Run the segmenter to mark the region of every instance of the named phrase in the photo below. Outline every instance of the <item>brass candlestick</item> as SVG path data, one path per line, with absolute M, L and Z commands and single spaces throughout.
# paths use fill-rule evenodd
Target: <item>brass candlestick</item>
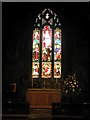
M 56 84 L 57 82 L 57 77 L 56 79 Z
M 56 90 L 58 87 L 58 82 L 56 77 Z
M 32 89 L 33 87 L 33 77 L 32 79 Z
M 44 91 L 45 89 L 45 79 L 44 81 Z

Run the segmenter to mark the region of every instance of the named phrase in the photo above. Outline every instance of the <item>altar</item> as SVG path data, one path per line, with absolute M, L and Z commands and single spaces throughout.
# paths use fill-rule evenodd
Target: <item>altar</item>
M 44 89 L 46 90 L 42 89 L 27 89 L 26 94 L 26 99 L 29 104 L 30 104 L 30 108 L 52 108 L 52 104 L 53 102 L 56 103 L 60 103 L 61 101 L 61 90 L 59 89 Z

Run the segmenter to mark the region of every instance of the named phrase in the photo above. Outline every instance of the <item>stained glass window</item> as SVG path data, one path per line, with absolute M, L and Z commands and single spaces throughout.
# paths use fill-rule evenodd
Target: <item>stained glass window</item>
M 43 13 L 39 13 L 37 18 L 35 20 L 33 34 L 33 53 L 32 62 L 33 60 L 32 67 L 32 74 L 33 78 L 40 78 L 38 77 L 45 78 L 52 78 L 50 77 L 57 78 L 61 78 L 61 54 L 62 56 L 61 48 L 61 24 L 59 19 L 56 13 L 53 13 L 53 11 L 49 9 L 46 9 L 41 12 Z M 52 71 L 54 71 L 53 75 L 52 72 Z
M 33 71 L 32 69 L 33 73 L 33 78 L 39 78 L 39 62 L 33 62 Z
M 54 78 L 60 78 L 61 76 L 61 30 L 58 28 L 57 27 L 54 31 Z
M 46 25 L 48 26 L 44 26 L 42 33 L 42 78 L 46 78 L 44 77 L 50 78 L 51 76 L 51 62 L 50 62 L 52 59 L 52 31 L 50 27 L 51 26 Z
M 42 78 L 51 78 L 51 62 L 42 62 Z
M 52 60 L 52 31 L 49 26 L 45 26 L 42 32 L 42 61 L 47 62 Z
M 60 78 L 61 76 L 61 62 L 54 62 L 54 78 Z
M 33 59 L 32 57 L 33 61 L 32 67 L 33 65 L 32 69 L 33 67 L 33 78 L 35 78 L 39 77 L 39 62 L 40 54 L 39 50 L 40 46 L 40 31 L 37 29 L 36 28 L 33 32 Z

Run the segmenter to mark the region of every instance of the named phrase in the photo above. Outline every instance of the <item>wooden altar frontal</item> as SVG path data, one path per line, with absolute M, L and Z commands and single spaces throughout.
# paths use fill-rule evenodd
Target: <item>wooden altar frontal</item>
M 46 90 L 42 89 L 27 89 L 26 95 L 26 99 L 29 104 L 30 104 L 30 108 L 52 108 L 52 104 L 53 102 L 58 103 L 59 102 L 60 104 L 61 100 L 61 90 L 59 89 L 44 89 Z

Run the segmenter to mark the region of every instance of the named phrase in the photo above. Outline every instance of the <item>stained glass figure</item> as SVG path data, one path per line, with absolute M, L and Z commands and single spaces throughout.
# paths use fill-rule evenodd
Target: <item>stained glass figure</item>
M 58 28 L 54 30 L 54 78 L 60 78 L 61 76 L 61 30 Z
M 51 30 L 49 26 L 45 26 L 42 32 L 42 61 L 43 61 L 47 62 L 52 60 L 52 28 Z
M 57 61 L 61 61 L 61 30 L 60 29 L 56 29 L 54 32 L 54 60 Z
M 39 78 L 39 62 L 33 62 L 33 71 L 32 69 L 33 73 L 32 71 L 33 78 Z
M 33 69 L 32 72 L 33 70 L 32 76 L 33 74 L 33 78 L 38 78 L 39 76 L 39 62 L 40 56 L 39 52 L 40 42 L 40 31 L 37 29 L 36 28 L 33 32 L 33 59 L 32 57 L 33 61 L 32 68 Z
M 34 62 L 38 61 L 39 63 L 39 52 L 40 40 L 40 31 L 36 29 L 33 31 L 33 60 Z
M 51 62 L 42 62 L 42 78 L 51 78 Z
M 61 62 L 54 62 L 54 78 L 60 78 L 61 76 Z

